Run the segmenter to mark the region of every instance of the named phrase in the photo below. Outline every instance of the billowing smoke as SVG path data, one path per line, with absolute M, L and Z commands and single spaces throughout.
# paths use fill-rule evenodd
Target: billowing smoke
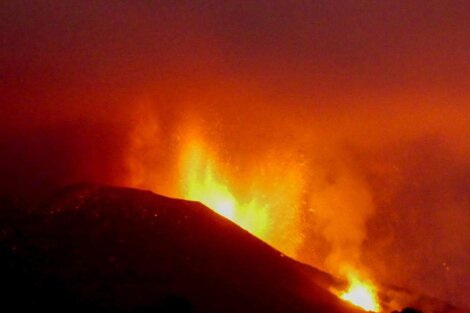
M 376 280 L 401 285 L 469 307 L 470 221 L 470 169 L 469 38 L 468 4 L 462 2 L 398 1 L 366 3 L 307 1 L 161 1 L 154 3 L 134 1 L 106 4 L 70 0 L 37 2 L 5 1 L 0 4 L 0 99 L 1 195 L 35 198 L 65 184 L 82 181 L 139 186 L 177 197 L 174 186 L 178 184 L 178 153 L 187 125 L 198 125 L 229 178 L 240 183 L 233 187 L 244 195 L 246 186 L 268 185 L 276 194 L 266 195 L 285 205 L 285 211 L 276 208 L 277 221 L 287 216 L 273 241 L 295 239 L 289 250 L 303 261 L 336 272 L 344 259 L 368 271 Z

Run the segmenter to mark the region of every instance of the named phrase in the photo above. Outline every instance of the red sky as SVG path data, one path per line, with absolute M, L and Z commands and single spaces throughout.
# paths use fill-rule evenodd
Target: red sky
M 263 151 L 288 148 L 299 152 L 324 172 L 324 183 L 336 187 L 344 172 L 363 184 L 373 199 L 374 212 L 365 222 L 367 238 L 363 243 L 363 256 L 380 278 L 470 307 L 470 234 L 470 54 L 470 3 L 466 1 L 126 1 L 107 2 L 83 1 L 12 1 L 0 2 L 0 163 L 2 194 L 38 195 L 64 184 L 83 180 L 105 183 L 125 183 L 129 136 L 137 120 L 139 104 L 149 102 L 164 132 L 171 139 L 180 120 L 195 112 L 232 158 L 247 162 Z M 316 238 L 316 231 L 306 226 L 305 259 L 315 259 L 314 250 L 324 247 Z M 164 157 L 155 162 L 169 162 Z

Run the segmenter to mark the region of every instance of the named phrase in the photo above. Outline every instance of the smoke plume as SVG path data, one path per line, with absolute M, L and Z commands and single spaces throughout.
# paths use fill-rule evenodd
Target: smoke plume
M 365 270 L 378 281 L 400 285 L 469 307 L 470 196 L 469 91 L 470 75 L 469 4 L 457 1 L 383 1 L 379 2 L 269 1 L 125 1 L 111 4 L 70 0 L 33 2 L 5 1 L 0 4 L 0 161 L 2 197 L 17 196 L 32 200 L 64 184 L 85 181 L 136 186 L 172 196 L 179 196 L 179 153 L 188 135 L 188 125 L 195 125 L 217 161 L 221 175 L 230 183 L 234 193 L 248 199 L 253 196 L 250 190 L 260 190 L 258 197 L 269 202 L 272 219 L 268 239 L 301 260 L 332 271 L 339 271 L 344 260 Z

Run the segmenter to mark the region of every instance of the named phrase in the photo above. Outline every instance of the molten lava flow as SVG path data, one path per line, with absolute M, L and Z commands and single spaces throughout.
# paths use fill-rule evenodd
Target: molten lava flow
M 350 275 L 349 279 L 349 286 L 348 290 L 344 292 L 339 294 L 340 298 L 349 302 L 367 311 L 377 312 L 380 311 L 380 306 L 377 299 L 375 287 L 369 282 L 362 281 L 355 275 Z

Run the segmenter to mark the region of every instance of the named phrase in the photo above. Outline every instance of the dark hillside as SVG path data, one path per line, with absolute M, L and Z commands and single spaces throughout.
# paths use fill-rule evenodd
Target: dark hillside
M 42 207 L 33 211 L 9 210 L 4 207 L 0 225 L 0 280 L 2 312 L 38 311 L 55 312 L 267 312 L 352 312 L 356 310 L 340 301 L 325 288 L 330 278 L 324 273 L 292 260 L 199 203 L 167 198 L 150 192 L 131 189 L 81 185 L 59 191 Z

